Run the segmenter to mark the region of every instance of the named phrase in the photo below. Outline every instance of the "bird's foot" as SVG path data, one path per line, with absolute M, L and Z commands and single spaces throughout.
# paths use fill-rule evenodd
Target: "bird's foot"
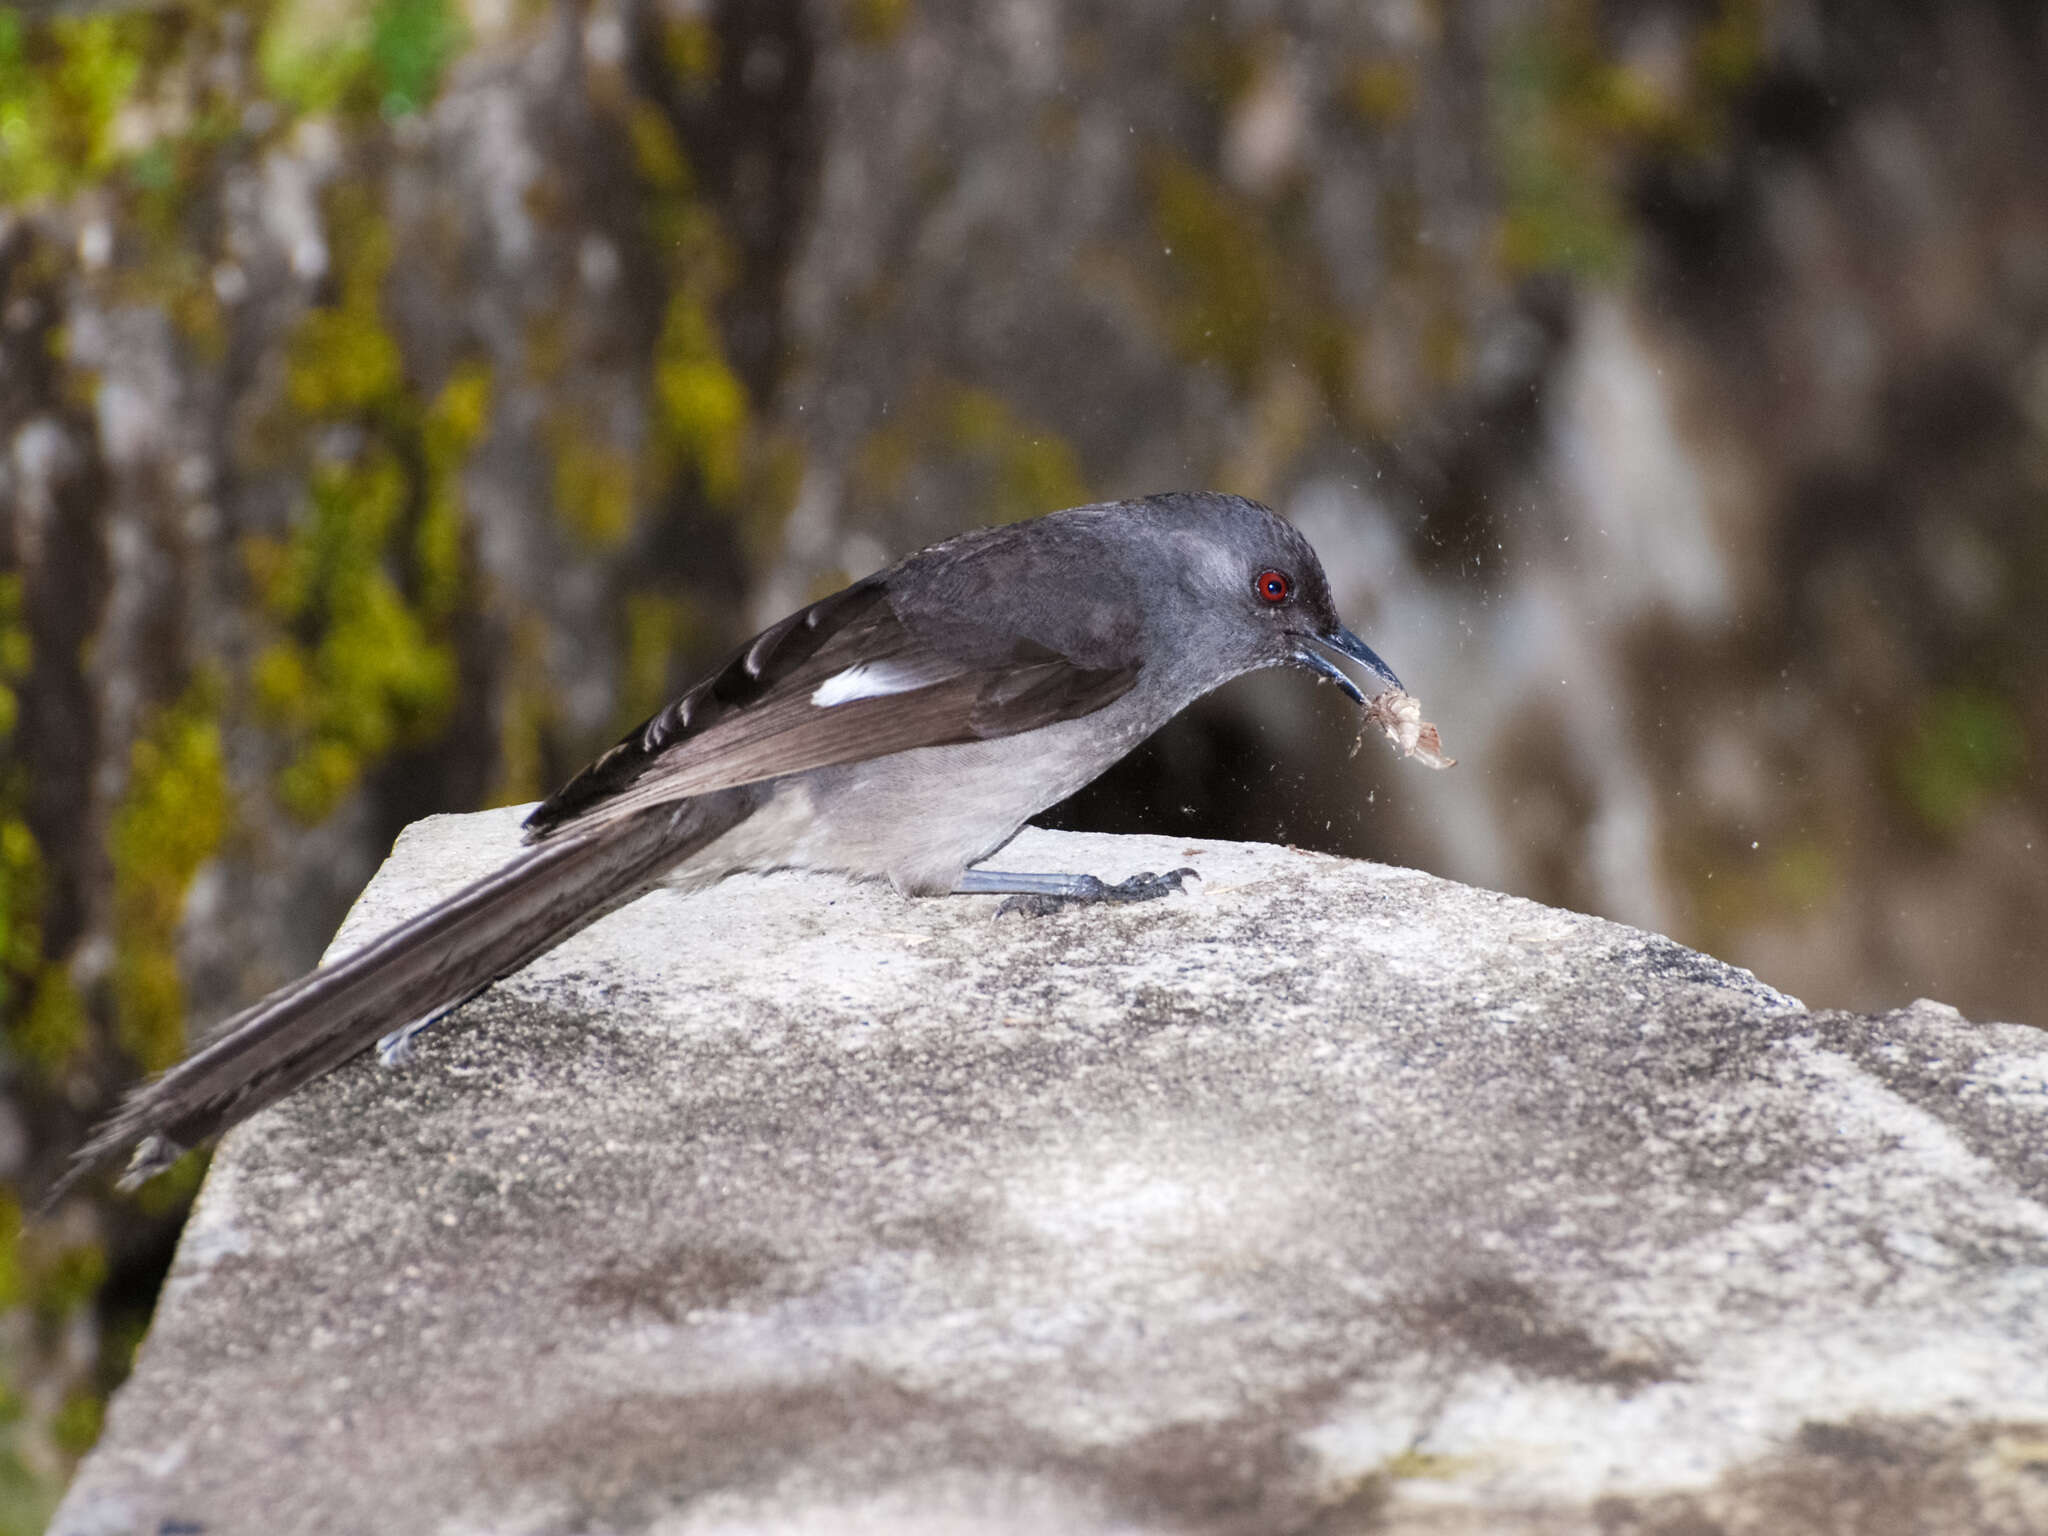
M 376 1053 L 380 1066 L 386 1069 L 394 1069 L 405 1064 L 413 1055 L 417 1036 L 440 1017 L 442 1013 L 436 1012 L 387 1033 L 376 1042 Z
M 1013 913 L 1039 918 L 1075 906 L 1127 904 L 1155 900 L 1183 890 L 1186 878 L 1200 879 L 1199 871 L 1184 867 L 1161 874 L 1147 871 L 1114 884 L 1086 875 L 1073 877 L 1071 888 L 1057 893 L 1039 892 L 1012 895 L 997 908 L 997 917 Z
M 128 1165 L 117 1181 L 117 1190 L 130 1193 L 151 1178 L 169 1168 L 181 1158 L 187 1149 L 158 1134 L 144 1136 L 135 1146 Z

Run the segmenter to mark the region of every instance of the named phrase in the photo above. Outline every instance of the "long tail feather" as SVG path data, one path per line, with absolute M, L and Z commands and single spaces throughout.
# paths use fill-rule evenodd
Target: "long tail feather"
M 82 1147 L 42 1204 L 47 1210 L 82 1178 L 129 1147 L 138 1149 L 124 1186 L 148 1177 L 183 1154 L 335 1067 L 393 1029 L 454 1007 L 648 888 L 663 873 L 737 823 L 753 808 L 753 793 L 737 790 L 664 806 L 581 836 L 570 831 L 526 851 L 508 864 L 363 947 L 281 988 L 224 1023 L 205 1045 L 167 1072 L 135 1089 Z

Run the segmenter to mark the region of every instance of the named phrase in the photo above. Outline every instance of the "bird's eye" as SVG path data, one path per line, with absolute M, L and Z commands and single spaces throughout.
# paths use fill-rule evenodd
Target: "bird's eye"
M 1293 584 L 1284 573 L 1275 569 L 1268 569 L 1259 573 L 1254 582 L 1255 591 L 1262 600 L 1270 604 L 1278 604 L 1285 601 L 1291 594 Z

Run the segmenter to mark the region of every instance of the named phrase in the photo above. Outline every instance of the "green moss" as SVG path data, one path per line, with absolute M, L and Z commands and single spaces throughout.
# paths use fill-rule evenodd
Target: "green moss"
M 99 1438 L 103 1422 L 105 1405 L 103 1398 L 96 1393 L 77 1391 L 68 1396 L 51 1421 L 50 1432 L 53 1441 L 59 1450 L 72 1457 L 82 1456 Z
M 87 186 L 96 187 L 119 235 L 111 267 L 98 279 L 107 302 L 160 308 L 209 361 L 224 351 L 225 329 L 210 279 L 213 257 L 207 194 L 220 146 L 240 138 L 245 97 L 216 61 L 239 46 L 231 33 L 240 22 L 210 4 L 160 7 L 76 7 L 110 14 L 23 20 L 15 7 L 0 13 L 0 200 L 66 197 Z
M 663 111 L 651 102 L 636 99 L 626 108 L 625 117 L 636 170 L 647 186 L 658 194 L 673 194 L 687 191 L 691 180 L 689 168 L 674 130 Z
M 1277 39 L 1271 34 L 1244 36 L 1212 15 L 1205 20 L 1192 20 L 1177 31 L 1172 64 L 1174 74 L 1192 95 L 1219 107 L 1237 102 L 1249 91 L 1270 56 Z
M 920 464 L 966 472 L 973 484 L 977 516 L 993 522 L 1011 521 L 1087 501 L 1090 492 L 1075 451 L 1063 438 L 1022 418 L 1008 402 L 989 390 L 953 383 L 922 385 L 888 424 L 866 437 L 856 453 L 851 481 L 854 499 L 866 505 L 885 505 L 902 496 L 910 473 Z
M 404 385 L 402 357 L 381 313 L 381 288 L 391 260 L 389 229 L 373 215 L 359 193 L 350 193 L 337 203 L 331 231 L 345 259 L 340 268 L 337 303 L 312 309 L 303 317 L 286 347 L 286 395 L 293 407 L 306 417 L 340 417 L 383 409 L 398 404 Z
M 547 437 L 553 462 L 553 492 L 557 516 L 585 547 L 595 550 L 613 549 L 622 544 L 633 530 L 636 504 L 636 475 L 633 460 L 588 429 L 578 412 L 562 411 L 548 424 Z
M 1766 15 L 1765 0 L 1724 0 L 1718 15 L 1702 27 L 1696 38 L 1693 61 L 1696 77 L 1723 99 L 1749 86 L 1764 61 Z
M 0 1536 L 41 1536 L 61 1494 L 61 1484 L 31 1470 L 18 1451 L 9 1448 L 0 1451 Z
M 23 979 L 35 976 L 41 957 L 40 919 L 44 873 L 39 849 L 26 822 L 17 813 L 0 818 L 0 990 L 0 1000 L 11 1004 L 23 992 Z
M 845 12 L 848 32 L 857 43 L 871 47 L 882 46 L 895 41 L 910 21 L 913 10 L 911 0 L 850 0 Z
M 679 481 L 713 508 L 747 525 L 762 502 L 762 469 L 748 392 L 728 362 L 714 311 L 732 276 L 733 256 L 715 214 L 700 195 L 672 121 L 660 106 L 641 97 L 611 106 L 629 143 L 643 198 L 643 217 L 649 244 L 663 256 L 667 294 L 650 362 L 649 429 L 637 464 L 576 423 L 550 433 L 560 514 L 584 541 L 603 547 L 625 539 L 644 504 L 665 500 L 664 490 Z M 717 68 L 715 34 L 672 30 L 664 37 L 687 56 L 672 63 L 690 84 L 708 81 Z
M 1162 313 L 1173 343 L 1186 359 L 1222 366 L 1241 393 L 1249 393 L 1272 371 L 1281 367 L 1304 370 L 1330 406 L 1341 402 L 1349 386 L 1351 331 L 1343 311 L 1331 301 L 1314 241 L 1303 229 L 1298 205 L 1284 199 L 1272 208 L 1246 201 L 1176 154 L 1155 155 L 1148 168 L 1151 228 L 1163 266 Z
M 465 27 L 449 0 L 385 0 L 376 7 L 370 35 L 369 56 L 376 83 L 381 89 L 379 107 L 387 117 L 418 111 L 430 103 L 437 91 L 444 68 L 465 42 Z
M 628 146 L 637 178 L 648 245 L 662 256 L 667 293 L 649 361 L 646 434 L 638 447 L 591 415 L 571 393 L 577 359 L 569 329 L 543 321 L 528 336 L 527 373 L 559 393 L 542 431 L 550 456 L 556 515 L 583 546 L 598 551 L 617 548 L 632 535 L 644 507 L 664 502 L 668 488 L 679 480 L 719 512 L 743 513 L 751 470 L 751 409 L 746 390 L 727 361 L 712 310 L 730 278 L 731 258 L 717 221 L 699 194 L 672 120 L 658 104 L 620 90 L 601 96 L 601 105 Z M 715 69 L 715 52 L 703 52 L 689 68 Z M 716 41 L 706 32 L 701 48 L 712 50 Z
M 107 1273 L 105 1254 L 98 1242 L 66 1242 L 49 1226 L 24 1230 L 19 1204 L 11 1194 L 0 1191 L 0 1309 L 12 1314 L 7 1331 L 13 1344 L 0 1365 L 15 1380 L 36 1369 L 38 1353 L 46 1366 L 79 1312 L 91 1306 L 104 1285 Z M 61 1491 L 69 1462 L 96 1439 L 107 1379 L 96 1376 L 91 1387 L 74 1387 L 53 1415 L 40 1408 L 43 1390 L 25 1399 L 12 1382 L 0 1387 L 0 1536 L 41 1531 Z
M 1506 51 L 1495 81 L 1497 159 L 1506 203 L 1500 238 L 1502 260 L 1513 271 L 1562 270 L 1594 281 L 1618 278 L 1630 254 L 1629 231 L 1619 200 L 1604 127 L 1614 75 L 1592 44 L 1589 25 L 1534 29 Z
M 550 788 L 548 742 L 559 717 L 545 662 L 547 635 L 542 621 L 531 615 L 521 615 L 513 625 L 498 709 L 498 777 L 487 797 L 488 806 L 521 804 L 541 797 Z
M 758 566 L 773 560 L 783 546 L 784 529 L 801 493 L 807 461 L 803 438 L 795 432 L 769 430 L 754 437 L 750 442 L 747 489 L 737 516 L 737 530 L 743 554 Z
M 38 1243 L 27 1256 L 32 1260 L 24 1275 L 28 1301 L 46 1326 L 58 1326 L 95 1298 L 106 1278 L 106 1261 L 103 1249 L 95 1242 L 61 1244 L 49 1249 Z
M 296 109 L 305 112 L 376 111 L 392 117 L 420 110 L 432 100 L 445 67 L 462 45 L 466 34 L 458 12 L 444 0 L 283 0 L 271 10 L 257 47 L 258 70 L 269 93 Z
M 8 1427 L 6 1453 L 0 1456 L 0 1531 L 13 1516 L 32 1516 L 40 1505 L 46 1513 L 61 1485 L 63 1463 L 52 1469 L 50 1452 L 69 1461 L 87 1450 L 97 1437 L 104 1405 L 103 1394 L 90 1388 L 74 1387 L 54 1414 L 42 1419 L 19 1413 L 19 1422 Z M 51 1342 L 62 1335 L 79 1312 L 88 1309 L 105 1284 L 107 1267 L 104 1251 L 98 1243 L 55 1243 L 48 1234 L 20 1231 L 17 1211 L 11 1209 L 4 1245 L 18 1265 L 18 1305 L 25 1306 L 34 1325 L 32 1335 Z M 32 1446 L 41 1454 L 23 1455 Z M 15 1471 L 31 1475 L 17 1481 Z
M 113 975 L 117 1036 L 124 1047 L 146 1070 L 161 1070 L 178 1060 L 185 1046 L 183 992 L 176 959 L 176 936 L 187 890 L 200 865 L 217 850 L 228 829 L 229 813 L 218 711 L 221 689 L 214 679 L 202 675 L 170 706 L 158 711 L 132 747 L 127 788 L 112 818 L 107 841 L 112 870 L 115 951 Z
M 1995 694 L 1975 688 L 1958 688 L 1939 693 L 1930 702 L 1915 730 L 1902 746 L 1895 767 L 1895 780 L 1907 804 L 1929 829 L 1947 835 L 1971 821 L 1988 798 L 2014 788 L 2025 773 L 2028 757 L 2024 728 L 2015 706 Z
M 21 1255 L 22 1210 L 13 1193 L 0 1186 L 0 1311 L 9 1311 L 23 1304 L 28 1295 Z M 19 1404 L 10 1387 L 0 1386 L 0 1400 L 4 1400 L 4 1411 L 0 1411 L 0 1421 L 9 1421 L 19 1416 Z
M 54 962 L 44 963 L 25 1008 L 9 1019 L 9 1042 L 17 1054 L 49 1079 L 56 1077 L 75 1061 L 88 1042 L 89 1020 L 83 1001 L 64 966 Z
M 120 158 L 112 129 L 117 111 L 130 100 L 141 72 L 152 23 L 145 16 L 107 14 L 29 20 L 11 7 L 0 10 L 0 203 L 61 197 L 108 172 Z
M 729 502 L 741 486 L 750 410 L 745 388 L 728 365 L 707 304 L 701 295 L 685 290 L 671 297 L 653 364 L 658 438 L 674 462 L 694 471 L 708 499 L 715 503 Z
M 1654 85 L 1605 53 L 1594 0 L 1556 0 L 1546 21 L 1528 28 L 1500 53 L 1493 82 L 1497 157 L 1505 198 L 1500 251 L 1511 271 L 1560 270 L 1593 281 L 1612 281 L 1624 271 L 1632 254 L 1628 220 L 1620 199 L 1623 182 L 1636 162 L 1647 155 L 1693 158 L 1708 153 L 1724 138 L 1730 102 L 1752 77 L 1763 53 L 1762 0 L 1723 0 L 1699 20 L 1689 41 L 1688 70 L 1674 90 Z
M 687 17 L 666 21 L 662 33 L 662 53 L 669 70 L 687 87 L 703 87 L 715 81 L 719 67 L 720 53 L 716 30 L 707 18 Z
M 861 440 L 854 454 L 850 484 L 856 499 L 867 504 L 886 504 L 897 499 L 919 461 L 923 446 L 914 411 L 900 411 Z
M 452 645 L 405 595 L 387 564 L 412 487 L 392 453 L 376 446 L 358 464 L 317 468 L 309 485 L 311 509 L 288 547 L 259 542 L 250 546 L 250 566 L 265 607 L 286 633 L 260 653 L 252 677 L 259 717 L 287 735 L 293 754 L 277 779 L 277 793 L 288 809 L 309 822 L 328 815 L 373 762 L 401 746 L 420 743 L 439 726 L 456 693 L 457 667 Z
M 1346 99 L 1352 110 L 1371 128 L 1382 130 L 1395 126 L 1412 115 L 1418 93 L 1413 65 L 1389 59 L 1374 59 L 1362 63 L 1353 70 L 1347 84 Z
M 663 255 L 671 294 L 691 296 L 699 305 L 711 305 L 728 284 L 733 263 L 715 212 L 697 194 L 695 176 L 665 115 L 651 104 L 636 101 L 626 115 L 626 123 L 643 189 L 643 217 L 650 246 Z
M 282 0 L 271 11 L 256 50 L 259 73 L 268 94 L 301 111 L 329 111 L 343 105 L 368 73 L 373 25 L 372 7 L 355 0 Z
M 413 538 L 419 606 L 431 619 L 444 619 L 455 610 L 466 580 L 464 545 L 465 514 L 461 476 L 469 456 L 488 426 L 492 397 L 490 370 L 481 364 L 459 366 L 427 410 L 421 434 L 425 484 L 422 507 Z
M 1249 209 L 1184 159 L 1164 154 L 1152 164 L 1150 179 L 1151 224 L 1171 263 L 1171 322 L 1175 342 L 1187 357 L 1221 363 L 1241 386 L 1249 383 L 1267 354 L 1279 286 L 1279 261 L 1256 210 Z
M 1771 905 L 1780 914 L 1806 914 L 1822 906 L 1832 899 L 1840 883 L 1834 857 L 1823 844 L 1809 840 L 1800 840 L 1780 849 L 1771 861 L 1768 878 Z
M 947 411 L 948 436 L 954 450 L 985 465 L 991 483 L 990 514 L 993 521 L 1012 521 L 1087 501 L 1088 491 L 1076 454 L 1058 434 L 1031 429 L 1018 418 L 1006 401 L 986 391 L 962 387 L 952 392 Z
M 41 917 L 45 876 L 41 853 L 23 812 L 25 785 L 18 765 L 6 760 L 0 770 L 0 1015 L 17 1050 L 23 1048 L 23 1032 L 33 1011 L 32 1001 L 43 966 Z M 10 748 L 19 713 L 16 689 L 29 673 L 32 657 L 30 634 L 25 613 L 23 580 L 17 573 L 0 574 L 0 754 Z
M 12 735 L 17 716 L 17 705 L 14 688 L 26 678 L 33 664 L 33 643 L 25 612 L 25 586 L 18 572 L 0 573 L 0 693 L 5 699 L 4 712 L 0 712 L 0 744 Z
M 349 423 L 360 436 L 350 458 L 317 463 L 308 474 L 306 506 L 289 539 L 251 539 L 243 553 L 260 604 L 279 632 L 253 663 L 251 682 L 258 718 L 284 735 L 290 753 L 275 782 L 280 802 L 304 820 L 326 817 L 379 758 L 432 738 L 455 700 L 458 667 L 448 627 L 465 591 L 466 571 L 462 470 L 489 421 L 492 393 L 488 369 L 461 365 L 425 405 L 406 379 L 402 354 L 382 315 L 381 290 L 391 257 L 389 231 L 358 190 L 337 197 L 329 221 L 338 274 L 335 302 L 308 312 L 289 341 L 285 393 L 294 415 L 279 431 L 304 449 L 324 423 Z
M 295 335 L 288 354 L 288 392 L 293 405 L 308 415 L 336 415 L 387 401 L 397 393 L 402 381 L 402 364 L 397 346 L 372 308 L 366 309 L 347 301 L 336 309 L 311 311 Z
M 674 659 L 704 641 L 707 627 L 700 611 L 688 598 L 646 593 L 629 593 L 624 602 L 624 642 L 619 714 L 623 723 L 641 720 L 659 708 L 671 694 L 670 680 Z
M 1395 1455 L 1385 1462 L 1380 1470 L 1389 1479 L 1442 1481 L 1455 1479 L 1475 1469 L 1479 1464 L 1475 1458 L 1452 1456 L 1409 1449 Z

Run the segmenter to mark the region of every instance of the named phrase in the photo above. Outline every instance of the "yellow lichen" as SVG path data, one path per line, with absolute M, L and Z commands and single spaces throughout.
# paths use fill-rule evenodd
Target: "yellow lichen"
M 987 467 L 991 495 L 987 509 L 991 521 L 1012 521 L 1087 501 L 1087 486 L 1074 451 L 1062 437 L 1049 431 L 1033 429 L 1020 420 L 1006 401 L 987 391 L 963 387 L 952 392 L 948 412 L 949 438 L 957 451 Z
M 654 382 L 659 438 L 680 464 L 694 470 L 709 501 L 727 502 L 741 486 L 749 405 L 744 386 L 728 365 L 707 305 L 697 296 L 685 291 L 670 299 L 654 360 Z
M 19 1002 L 34 983 L 42 963 L 41 915 L 44 877 L 40 851 L 22 810 L 25 788 L 18 771 L 9 766 L 0 776 L 0 1015 L 8 1020 L 11 1033 L 19 1028 Z M 0 749 L 10 744 L 19 713 L 15 688 L 27 677 L 32 659 L 30 634 L 24 610 L 24 588 L 19 574 L 0 574 Z
M 248 547 L 249 567 L 265 607 L 285 633 L 259 655 L 252 678 L 259 716 L 286 734 L 294 751 L 276 781 L 280 801 L 305 820 L 317 820 L 330 812 L 371 763 L 399 746 L 417 743 L 437 727 L 454 698 L 457 668 L 451 643 L 434 632 L 427 616 L 408 602 L 386 564 L 410 486 L 390 452 L 372 448 L 361 465 L 323 466 L 311 477 L 309 512 L 288 547 L 260 540 Z
M 48 1078 L 55 1078 L 74 1062 L 87 1043 L 89 1023 L 84 1004 L 65 967 L 52 961 L 43 965 L 26 1007 L 10 1018 L 9 1041 L 16 1052 Z
M 490 371 L 478 363 L 457 368 L 426 412 L 420 437 L 426 478 L 421 510 L 413 539 L 420 609 L 434 619 L 444 618 L 454 610 L 464 583 L 464 508 L 460 478 L 467 459 L 488 425 L 492 396 Z
M 498 775 L 485 800 L 491 806 L 519 804 L 540 798 L 550 787 L 548 741 L 559 714 L 545 664 L 546 632 L 542 620 L 531 614 L 522 614 L 514 621 L 499 694 L 498 727 Z
M 269 14 L 256 50 L 258 69 L 269 94 L 304 111 L 327 111 L 342 105 L 369 67 L 374 7 L 359 0 L 279 0 Z
M 850 486 L 856 502 L 885 505 L 903 495 L 909 474 L 920 465 L 963 472 L 974 487 L 976 521 L 1011 521 L 1086 501 L 1090 492 L 1077 455 L 1066 439 L 1023 418 L 1010 403 L 990 390 L 956 383 L 928 381 L 920 385 L 887 425 L 870 434 L 857 449 Z
M 481 365 L 463 364 L 424 407 L 405 377 L 403 356 L 382 315 L 381 288 L 391 260 L 390 233 L 360 191 L 345 191 L 334 198 L 330 228 L 338 277 L 335 301 L 305 315 L 289 343 L 286 389 L 302 450 L 321 426 L 345 422 L 356 434 L 343 456 L 318 463 L 309 471 L 305 506 L 288 538 L 252 538 L 244 547 L 244 560 L 261 605 L 279 632 L 252 665 L 251 684 L 259 719 L 284 734 L 290 753 L 275 782 L 280 801 L 297 816 L 312 821 L 328 815 L 376 761 L 395 750 L 424 742 L 439 727 L 455 697 L 458 666 L 446 627 L 461 599 L 465 575 L 461 474 L 469 453 L 489 423 L 490 375 Z
M 82 1456 L 98 1439 L 103 1422 L 105 1401 L 98 1393 L 80 1390 L 69 1394 L 51 1421 L 51 1435 L 58 1448 L 70 1456 Z
M 1350 106 L 1367 125 L 1382 130 L 1400 123 L 1413 113 L 1417 95 L 1414 65 L 1389 59 L 1372 59 L 1354 68 L 1348 83 L 1347 99 Z
M 712 82 L 717 76 L 720 55 L 717 35 L 710 21 L 699 16 L 668 20 L 662 32 L 663 56 L 673 74 L 688 86 L 699 87 Z
M 30 828 L 16 809 L 0 812 L 0 1008 L 4 1008 L 12 1026 L 18 1028 L 17 1005 L 39 971 L 41 959 L 41 917 L 44 875 L 40 851 Z
M 256 51 L 260 76 L 271 95 L 304 112 L 375 111 L 391 118 L 419 110 L 431 100 L 445 66 L 463 42 L 467 29 L 449 0 L 280 0 L 269 10 Z
M 346 258 L 341 266 L 337 303 L 308 311 L 295 331 L 287 348 L 287 395 L 292 405 L 306 418 L 333 418 L 387 406 L 402 392 L 404 381 L 401 353 L 381 314 L 381 288 L 391 260 L 390 236 L 382 221 L 373 217 L 359 194 L 346 194 L 337 201 L 332 231 Z
M 1592 280 L 1616 280 L 1631 255 L 1629 222 L 1622 204 L 1622 183 L 1635 159 L 1646 153 L 1693 159 L 1710 153 L 1725 135 L 1730 107 L 1763 58 L 1762 0 L 1725 0 L 1698 21 L 1689 42 L 1688 67 L 1676 81 L 1648 75 L 1607 53 L 1594 0 L 1560 0 L 1543 22 L 1529 26 L 1501 52 L 1493 88 L 1497 158 L 1506 199 L 1500 234 L 1501 259 L 1511 271 L 1558 269 Z
M 634 100 L 626 110 L 626 122 L 636 170 L 649 187 L 658 192 L 671 193 L 687 191 L 690 181 L 689 169 L 674 131 L 664 113 L 650 101 Z
M 743 554 L 757 565 L 770 561 L 781 547 L 784 529 L 801 493 L 807 461 L 802 437 L 791 431 L 770 429 L 751 439 L 747 483 L 738 508 L 737 530 Z
M 31 19 L 10 6 L 0 10 L 0 205 L 62 196 L 109 171 L 121 156 L 114 132 L 117 113 L 130 100 L 142 68 L 151 22 L 143 16 L 108 14 Z
M 218 714 L 220 687 L 204 675 L 194 681 L 174 703 L 156 712 L 131 749 L 128 785 L 112 818 L 107 843 L 112 866 L 115 951 L 113 978 L 117 1038 L 146 1070 L 160 1070 L 177 1060 L 184 1047 L 183 994 L 176 958 L 176 935 L 187 890 L 200 865 L 213 854 L 227 832 L 229 812 Z
M 866 46 L 881 46 L 894 41 L 908 24 L 912 13 L 912 0 L 850 0 L 845 13 L 848 32 L 855 41 Z
M 1925 825 L 1938 833 L 1952 833 L 1967 824 L 1990 799 L 2021 782 L 2029 757 L 2025 726 L 2019 712 L 2011 702 L 1988 690 L 1967 687 L 1944 690 L 1927 699 L 1916 727 L 1904 739 L 1895 761 L 1895 779 L 1905 801 Z
M 1389 1458 L 1379 1470 L 1389 1480 L 1415 1480 L 1448 1481 L 1468 1474 L 1479 1465 L 1475 1458 L 1454 1456 L 1423 1451 L 1410 1448 Z
M 697 607 L 688 598 L 641 592 L 627 594 L 624 604 L 624 640 L 619 713 L 621 729 L 652 714 L 670 697 L 673 660 L 702 642 L 707 628 Z
M 556 514 L 584 546 L 596 550 L 614 549 L 630 535 L 635 519 L 636 481 L 634 462 L 587 427 L 579 413 L 566 410 L 549 423 L 547 437 L 553 461 L 553 489 Z
M 1256 211 L 1245 207 L 1187 161 L 1169 153 L 1154 159 L 1149 175 L 1152 225 L 1169 265 L 1174 341 L 1188 357 L 1220 363 L 1241 386 L 1256 376 L 1273 333 L 1281 267 Z

